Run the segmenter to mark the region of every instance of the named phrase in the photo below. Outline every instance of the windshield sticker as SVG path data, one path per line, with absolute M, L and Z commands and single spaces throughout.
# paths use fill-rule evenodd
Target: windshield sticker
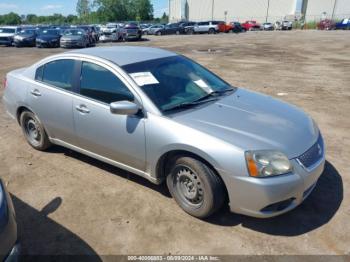
M 211 91 L 211 89 L 207 84 L 206 82 L 201 79 L 194 81 L 195 84 L 204 90 L 204 91 L 209 92 Z
M 158 80 L 157 80 L 151 72 L 140 72 L 136 73 L 131 73 L 130 75 L 139 86 L 150 85 L 155 84 L 159 84 Z

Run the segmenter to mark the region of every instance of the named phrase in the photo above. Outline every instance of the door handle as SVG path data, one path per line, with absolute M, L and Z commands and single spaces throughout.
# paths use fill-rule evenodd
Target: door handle
M 41 96 L 41 94 L 39 90 L 38 89 L 34 89 L 29 92 L 34 96 L 39 97 L 37 96 Z
M 85 113 L 86 114 L 90 112 L 90 110 L 86 107 L 87 106 L 82 104 L 80 105 L 79 105 L 75 107 L 77 111 L 82 112 L 80 113 Z

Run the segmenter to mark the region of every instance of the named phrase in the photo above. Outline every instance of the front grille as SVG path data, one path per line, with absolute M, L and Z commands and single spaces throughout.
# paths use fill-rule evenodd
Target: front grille
M 321 135 L 319 135 L 319 137 L 316 143 L 309 149 L 297 158 L 304 167 L 308 168 L 315 164 L 316 163 L 322 158 L 324 149 L 324 144 Z
M 125 31 L 129 34 L 137 34 L 138 32 L 138 30 L 136 29 L 128 29 Z

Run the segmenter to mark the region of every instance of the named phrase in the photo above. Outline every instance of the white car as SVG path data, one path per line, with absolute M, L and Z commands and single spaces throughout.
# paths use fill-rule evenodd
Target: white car
M 290 21 L 285 20 L 286 21 L 283 21 L 281 26 L 282 28 L 280 29 L 285 30 L 292 30 L 293 23 Z
M 119 24 L 115 23 L 109 23 L 105 26 L 102 26 L 100 30 L 100 36 L 99 40 L 103 42 L 108 42 L 121 40 L 123 36 L 123 31 Z
M 21 28 L 16 26 L 3 26 L 5 27 L 0 27 L 0 45 L 12 46 L 13 44 L 15 34 L 16 34 L 21 31 Z

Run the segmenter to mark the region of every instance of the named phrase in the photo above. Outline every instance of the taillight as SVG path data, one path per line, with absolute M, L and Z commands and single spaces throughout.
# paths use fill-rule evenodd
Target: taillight
M 5 76 L 3 83 L 4 89 L 7 87 L 7 80 Z

